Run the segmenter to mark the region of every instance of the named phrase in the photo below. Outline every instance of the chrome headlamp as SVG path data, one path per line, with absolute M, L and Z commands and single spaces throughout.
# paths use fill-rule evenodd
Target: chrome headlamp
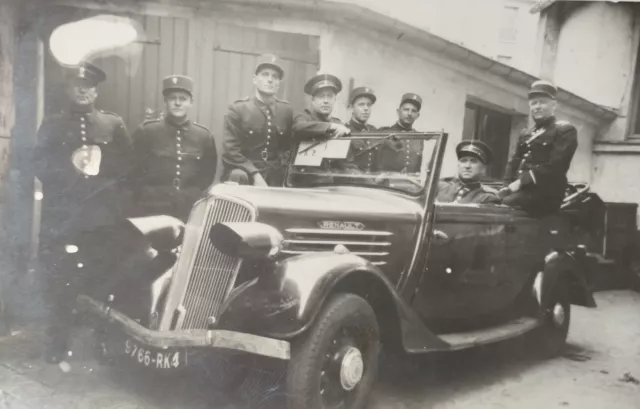
M 229 256 L 242 258 L 259 259 L 271 259 L 276 257 L 282 249 L 284 239 L 282 234 L 275 228 L 266 224 L 255 222 L 241 222 L 239 223 L 218 223 L 212 227 L 209 237 L 214 247 L 224 254 Z

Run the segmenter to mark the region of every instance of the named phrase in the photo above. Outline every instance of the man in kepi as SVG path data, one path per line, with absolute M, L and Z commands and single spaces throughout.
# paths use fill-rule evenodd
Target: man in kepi
M 368 123 L 372 108 L 377 99 L 373 90 L 368 87 L 358 87 L 353 90 L 350 96 L 349 104 L 352 108 L 352 116 L 350 120 L 346 125 L 353 133 L 375 132 L 376 128 Z M 378 160 L 379 148 L 374 145 L 375 141 L 369 139 L 364 140 L 353 140 L 351 144 L 350 160 L 357 165 L 359 169 L 365 172 L 376 170 L 379 166 Z
M 95 235 L 98 230 L 114 225 L 124 217 L 127 200 L 126 178 L 132 163 L 132 144 L 122 119 L 115 114 L 97 110 L 94 105 L 97 95 L 97 85 L 107 79 L 105 73 L 93 64 L 85 63 L 74 69 L 68 70 L 66 93 L 70 100 L 69 106 L 60 114 L 45 118 L 39 130 L 33 161 L 36 175 L 43 184 L 42 210 L 40 239 L 41 247 L 40 261 L 46 269 L 46 296 L 52 317 L 47 333 L 48 339 L 45 357 L 50 363 L 57 363 L 65 357 L 68 346 L 68 339 L 75 320 L 73 312 L 75 299 L 91 278 L 107 261 L 98 266 L 83 260 L 94 260 L 104 247 Z
M 350 129 L 341 122 L 338 118 L 331 116 L 336 100 L 338 94 L 342 89 L 342 82 L 336 77 L 329 74 L 320 74 L 310 79 L 306 84 L 304 88 L 304 92 L 311 96 L 311 109 L 306 109 L 294 118 L 293 129 L 294 137 L 301 140 L 338 138 L 350 133 Z
M 529 90 L 529 104 L 531 116 L 535 124 L 533 128 L 522 131 L 516 144 L 515 152 L 507 165 L 504 179 L 506 188 L 501 193 L 504 204 L 521 208 L 534 215 L 548 214 L 558 210 L 562 202 L 567 183 L 566 175 L 577 146 L 577 130 L 570 122 L 556 120 L 555 116 L 557 87 L 546 81 L 535 81 Z
M 368 123 L 371 114 L 372 108 L 377 99 L 373 90 L 368 87 L 358 87 L 353 90 L 350 96 L 349 103 L 352 109 L 352 116 L 350 120 L 346 125 L 352 132 L 371 132 L 376 130 L 376 128 Z
M 257 186 L 281 186 L 291 141 L 291 130 L 293 119 L 293 112 L 289 103 L 276 98 L 284 73 L 280 59 L 273 55 L 264 55 L 259 58 L 254 77 L 255 95 L 237 101 L 230 105 L 224 124 L 224 152 L 222 158 L 225 168 L 224 179 L 245 185 L 250 184 Z
M 444 180 L 439 183 L 437 201 L 442 202 L 465 203 L 492 204 L 500 204 L 501 200 L 495 193 L 485 188 L 481 185 L 480 181 L 486 170 L 486 166 L 490 163 L 492 157 L 492 153 L 489 147 L 484 143 L 480 141 L 463 141 L 457 145 L 456 150 L 458 161 L 458 175 L 453 178 Z
M 207 128 L 194 122 L 189 119 L 189 112 L 193 105 L 193 82 L 191 78 L 179 75 L 172 75 L 163 79 L 163 90 L 166 112 L 164 119 L 149 120 L 140 125 L 133 134 L 137 165 L 134 177 L 136 189 L 134 196 L 136 208 L 134 212 L 136 216 L 143 216 L 163 214 L 173 216 L 186 222 L 193 205 L 204 193 L 214 181 L 217 162 L 217 152 L 214 139 Z
M 420 173 L 422 158 L 422 143 L 417 140 L 392 140 L 385 144 L 381 153 L 381 160 L 382 166 L 385 171 L 390 171 L 406 173 Z M 418 94 L 412 93 L 403 94 L 398 110 L 397 108 L 398 120 L 394 125 L 380 129 L 380 131 L 389 131 L 397 133 L 404 132 L 417 132 L 413 127 L 414 122 L 420 117 L 420 112 L 422 104 L 422 99 Z

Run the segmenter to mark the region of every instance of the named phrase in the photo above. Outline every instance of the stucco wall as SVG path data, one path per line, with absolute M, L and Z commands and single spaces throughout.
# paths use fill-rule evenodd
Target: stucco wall
M 633 66 L 633 58 L 635 54 L 634 39 L 634 13 L 629 5 L 595 2 L 583 6 L 574 11 L 563 25 L 559 36 L 555 72 L 555 80 L 557 84 L 595 103 L 620 109 L 623 98 L 632 78 Z
M 462 45 L 483 55 L 494 58 L 499 54 L 509 53 L 513 58 L 508 64 L 525 71 L 531 72 L 533 62 L 532 57 L 536 39 L 538 14 L 528 13 L 533 2 L 529 0 L 396 0 L 333 0 L 360 5 L 417 27 L 431 32 L 448 40 Z M 516 42 L 512 44 L 500 44 L 499 39 L 502 14 L 502 10 L 505 5 L 519 7 L 516 24 L 518 33 Z

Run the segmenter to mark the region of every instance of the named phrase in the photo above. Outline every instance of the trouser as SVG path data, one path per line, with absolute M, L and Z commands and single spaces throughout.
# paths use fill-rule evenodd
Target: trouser
M 167 215 L 175 217 L 185 222 L 187 221 L 193 206 L 196 201 L 203 196 L 203 192 L 198 188 L 192 187 L 178 190 L 171 186 L 148 186 L 143 188 L 136 196 L 134 210 L 129 217 L 140 217 L 158 215 Z
M 277 168 L 270 168 L 259 171 L 260 173 L 265 180 L 268 186 L 279 187 L 283 185 L 284 181 L 284 167 Z M 228 171 L 225 180 L 237 183 L 240 185 L 254 185 L 254 177 L 244 170 L 239 168 L 233 168 Z
M 525 188 L 517 192 L 510 194 L 502 199 L 502 204 L 513 207 L 517 207 L 522 209 L 533 216 L 540 217 L 554 213 L 559 210 L 565 193 L 559 189 L 555 189 L 547 191 L 533 187 L 531 188 Z
M 73 328 L 79 321 L 81 317 L 76 307 L 77 296 L 83 293 L 100 298 L 105 298 L 101 286 L 110 277 L 115 265 L 123 256 L 122 252 L 126 251 L 127 244 L 118 242 L 118 238 L 113 235 L 118 231 L 115 226 L 110 226 L 89 231 L 46 239 L 44 240 L 40 258 L 42 262 L 44 271 L 44 299 L 49 311 L 49 318 L 47 330 L 48 346 L 59 352 L 64 352 L 68 347 L 69 337 Z

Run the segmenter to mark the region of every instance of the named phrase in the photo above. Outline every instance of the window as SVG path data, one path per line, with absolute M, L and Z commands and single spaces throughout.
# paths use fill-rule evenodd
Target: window
M 493 155 L 493 159 L 487 170 L 487 175 L 488 179 L 502 179 L 508 158 L 510 138 L 512 123 L 512 116 L 477 104 L 471 102 L 467 102 L 465 111 L 462 140 L 479 140 L 485 143 L 491 148 Z
M 516 42 L 517 34 L 517 27 L 518 7 L 512 6 L 505 6 L 502 11 L 501 26 L 500 30 L 499 37 L 500 42 L 505 42 L 512 43 Z

